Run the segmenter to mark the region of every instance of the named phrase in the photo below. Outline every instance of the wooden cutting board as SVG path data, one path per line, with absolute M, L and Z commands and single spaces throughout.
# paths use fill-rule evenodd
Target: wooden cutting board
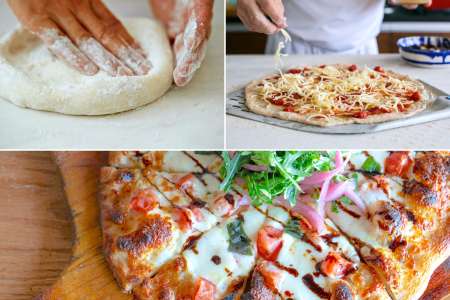
M 120 292 L 103 258 L 98 206 L 96 200 L 98 172 L 105 158 L 105 153 L 93 152 L 85 152 L 57 153 L 56 164 L 51 154 L 46 152 L 0 152 L 0 231 L 0 299 L 23 299 L 56 300 L 131 299 L 133 298 Z M 435 273 L 422 300 L 432 300 L 441 299 L 450 293 L 450 258 Z

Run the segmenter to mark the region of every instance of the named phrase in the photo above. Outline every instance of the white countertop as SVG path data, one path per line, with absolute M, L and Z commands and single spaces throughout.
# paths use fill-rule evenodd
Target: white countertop
M 450 119 L 437 121 L 370 134 L 356 134 L 352 135 L 334 134 L 320 134 L 297 131 L 227 115 L 226 122 L 226 134 L 227 138 L 226 147 L 230 149 L 320 149 L 332 148 L 353 149 L 359 148 L 370 149 L 450 149 Z M 402 61 L 396 53 L 371 56 L 344 56 L 334 55 L 312 56 L 291 56 L 283 58 L 285 66 L 326 64 L 339 63 L 352 63 L 371 66 L 382 65 L 387 69 L 391 69 L 420 79 L 450 94 L 450 69 L 429 69 L 413 67 Z M 230 55 L 226 57 L 227 69 L 227 93 L 238 89 L 255 79 L 260 78 L 275 71 L 275 64 L 273 56 L 255 55 Z
M 156 102 L 136 110 L 115 115 L 96 117 L 77 117 L 20 108 L 0 98 L 0 149 L 144 149 L 218 149 L 223 147 L 224 139 L 223 135 L 224 127 L 223 115 L 224 111 L 223 99 L 224 85 L 224 23 L 224 1 L 215 1 L 215 12 L 213 29 L 206 60 L 192 82 L 188 86 L 181 88 L 173 88 L 164 96 Z M 117 14 L 123 16 L 150 16 L 147 0 L 124 1 L 120 0 L 106 0 L 107 5 Z M 0 0 L 0 35 L 12 29 L 17 23 L 4 0 Z

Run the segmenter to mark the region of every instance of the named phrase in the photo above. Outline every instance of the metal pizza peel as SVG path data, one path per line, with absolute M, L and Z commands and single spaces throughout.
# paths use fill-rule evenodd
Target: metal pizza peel
M 353 124 L 325 127 L 309 125 L 293 121 L 289 121 L 261 115 L 251 112 L 245 104 L 245 87 L 227 94 L 227 99 L 226 108 L 227 114 L 276 126 L 287 128 L 300 131 L 328 134 L 355 134 L 372 133 L 392 129 L 420 124 L 443 119 L 450 118 L 450 95 L 434 86 L 420 80 L 428 91 L 435 97 L 435 101 L 423 111 L 407 118 L 375 124 Z

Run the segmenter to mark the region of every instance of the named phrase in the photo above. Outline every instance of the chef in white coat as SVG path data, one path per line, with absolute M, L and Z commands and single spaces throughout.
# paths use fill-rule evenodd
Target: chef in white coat
M 268 34 L 269 36 L 266 47 L 266 54 L 275 54 L 280 41 L 284 39 L 281 34 L 275 34 L 282 29 L 286 29 L 292 38 L 292 43 L 288 43 L 282 52 L 290 54 L 324 54 L 328 53 L 349 54 L 378 54 L 378 48 L 376 37 L 379 33 L 384 13 L 385 0 L 258 0 L 237 0 L 237 14 L 247 28 L 252 31 Z M 409 9 L 415 9 L 418 5 L 403 5 Z M 393 0 L 389 2 L 396 5 L 398 0 Z M 427 5 L 432 4 L 430 0 Z

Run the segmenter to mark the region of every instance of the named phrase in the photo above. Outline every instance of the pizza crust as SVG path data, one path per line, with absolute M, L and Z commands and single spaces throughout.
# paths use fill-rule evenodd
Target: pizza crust
M 434 100 L 433 95 L 428 91 L 424 87 L 421 83 L 406 76 L 390 71 L 389 74 L 399 79 L 412 81 L 418 85 L 422 98 L 421 100 L 412 104 L 405 112 L 395 112 L 376 115 L 370 115 L 365 119 L 351 117 L 347 118 L 339 117 L 329 117 L 329 119 L 321 118 L 312 118 L 312 114 L 303 115 L 296 113 L 283 111 L 282 106 L 273 105 L 262 99 L 259 96 L 257 92 L 258 85 L 270 76 L 265 77 L 262 79 L 253 81 L 245 88 L 246 106 L 252 111 L 258 114 L 285 120 L 298 122 L 310 125 L 325 127 L 350 124 L 375 124 L 409 117 L 417 113 L 426 109 Z

